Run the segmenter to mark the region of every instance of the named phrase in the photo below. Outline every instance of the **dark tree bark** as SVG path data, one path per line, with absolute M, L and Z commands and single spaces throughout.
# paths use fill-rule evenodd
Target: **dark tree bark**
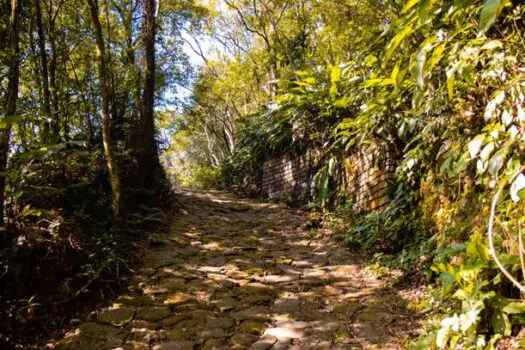
M 51 96 L 51 112 L 52 116 L 50 124 L 51 129 L 49 142 L 56 143 L 60 142 L 60 118 L 59 89 L 57 81 L 58 57 L 58 53 L 56 39 L 55 23 L 61 7 L 64 2 L 58 2 L 55 10 L 53 1 L 49 2 L 48 15 L 48 40 L 50 47 L 50 57 L 48 71 L 49 69 L 49 84 Z
M 4 213 L 5 193 L 6 177 L 5 172 L 7 168 L 7 164 L 11 129 L 12 117 L 16 116 L 16 110 L 19 87 L 19 77 L 20 55 L 19 39 L 20 25 L 20 0 L 11 0 L 11 11 L 9 23 L 9 32 L 8 41 L 9 59 L 8 82 L 4 103 L 5 109 L 4 118 L 7 118 L 7 124 L 4 129 L 0 130 L 0 220 L 0 225 L 5 226 Z
M 112 191 L 112 206 L 114 219 L 118 221 L 121 213 L 121 189 L 117 166 L 115 159 L 111 142 L 110 131 L 110 109 L 108 91 L 108 85 L 106 67 L 105 45 L 99 15 L 98 5 L 95 0 L 87 0 L 90 10 L 92 23 L 95 34 L 96 43 L 98 51 L 99 79 L 100 88 L 102 103 L 102 131 L 104 152 L 109 175 L 109 179 Z
M 156 4 L 155 0 L 142 0 L 143 21 L 141 32 L 144 51 L 144 74 L 141 103 L 140 108 L 140 132 L 138 136 L 139 169 L 141 177 L 142 186 L 149 189 L 154 189 L 160 179 L 156 178 L 160 170 L 160 165 L 155 138 L 154 117 L 154 102 L 156 66 L 155 57 L 156 23 Z
M 50 141 L 54 143 L 59 142 L 60 138 L 59 105 L 58 89 L 56 76 L 57 64 L 57 53 L 56 44 L 54 36 L 54 25 L 51 21 L 50 29 L 50 33 L 49 37 L 51 52 L 51 57 L 49 67 L 49 71 L 50 79 L 49 79 L 51 94 L 52 109 L 51 130 L 51 139 Z
M 52 118 L 51 107 L 51 96 L 49 86 L 49 80 L 48 59 L 45 47 L 45 38 L 40 0 L 34 0 L 34 11 L 36 20 L 38 39 L 38 45 L 41 68 L 43 97 L 42 109 L 46 120 L 43 125 L 42 142 L 45 143 L 49 142 L 49 122 Z

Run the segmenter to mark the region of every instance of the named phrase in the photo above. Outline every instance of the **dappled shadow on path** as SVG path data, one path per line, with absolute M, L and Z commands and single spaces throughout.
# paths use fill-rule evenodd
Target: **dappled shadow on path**
M 81 349 L 226 349 L 398 349 L 409 319 L 396 306 L 395 294 L 389 292 L 384 281 L 369 274 L 353 260 L 348 250 L 327 238 L 315 238 L 302 228 L 305 218 L 304 213 L 276 205 L 237 199 L 226 193 L 183 191 L 181 197 L 185 207 L 176 220 L 169 235 L 157 241 L 159 245 L 146 256 L 143 267 L 132 278 L 128 294 L 122 295 L 112 307 L 97 312 L 90 321 L 83 323 L 59 344 L 58 348 Z

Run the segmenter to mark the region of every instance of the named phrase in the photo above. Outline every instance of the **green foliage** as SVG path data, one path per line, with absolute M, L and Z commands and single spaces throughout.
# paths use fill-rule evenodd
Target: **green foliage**
M 505 278 L 489 257 L 487 244 L 481 233 L 474 233 L 465 244 L 460 244 L 438 251 L 431 270 L 438 275 L 438 279 L 443 288 L 437 296 L 443 301 L 440 310 L 448 316 L 434 325 L 436 329 L 422 344 L 431 338 L 435 339 L 435 344 L 440 348 L 455 348 L 459 346 L 476 349 L 494 349 L 496 343 L 501 337 L 510 335 L 514 325 L 522 325 L 522 315 L 525 311 L 523 303 L 505 297 L 496 291 L 501 289 L 506 283 Z M 503 259 L 506 267 L 512 271 L 519 270 L 519 260 L 517 256 L 505 255 Z M 452 255 L 455 262 L 449 262 Z
M 221 185 L 220 169 L 216 168 L 204 167 L 195 169 L 190 175 L 189 178 L 183 180 L 183 185 L 188 187 L 193 188 L 204 190 L 215 189 L 219 189 Z
M 399 186 L 393 198 L 383 209 L 369 212 L 365 214 L 359 211 L 355 204 L 349 203 L 338 208 L 333 215 L 334 225 L 340 237 L 351 247 L 362 247 L 369 251 L 396 252 L 406 247 L 420 243 L 425 239 L 425 235 L 426 229 L 421 220 L 421 212 L 410 205 L 410 199 L 406 194 L 406 190 L 403 186 Z M 342 225 L 341 221 L 347 224 Z
M 221 158 L 225 178 L 239 188 L 249 188 L 249 193 L 258 193 L 264 160 L 280 155 L 314 149 L 323 150 L 323 158 L 313 182 L 316 188 L 316 206 L 327 207 L 339 200 L 345 159 L 354 152 L 371 154 L 375 165 L 387 158 L 395 159 L 395 176 L 390 203 L 382 210 L 364 215 L 349 203 L 334 218 L 348 244 L 378 251 L 401 251 L 403 261 L 416 261 L 418 254 L 436 254 L 435 272 L 443 286 L 438 299 L 446 303 L 437 319 L 440 330 L 426 343 L 441 347 L 492 348 L 501 337 L 515 334 L 520 318 L 520 307 L 507 307 L 509 299 L 517 297 L 494 264 L 486 249 L 488 242 L 485 236 L 490 199 L 498 189 L 504 189 L 496 210 L 495 247 L 491 254 L 499 254 L 513 276 L 519 276 L 515 262 L 521 253 L 519 245 L 522 222 L 520 208 L 525 182 L 523 172 L 525 79 L 523 73 L 523 33 L 525 5 L 505 0 L 410 0 L 401 8 L 394 2 L 303 2 L 310 14 L 283 12 L 283 22 L 273 27 L 265 20 L 258 21 L 254 5 L 243 1 L 235 2 L 252 27 L 243 29 L 243 23 L 232 26 L 252 40 L 233 55 L 219 75 L 234 83 L 240 72 L 233 69 L 241 64 L 251 85 L 240 89 L 258 97 L 258 103 L 247 102 L 246 111 L 234 119 L 236 147 L 231 155 Z M 196 97 L 206 92 L 225 106 L 230 105 L 228 88 L 200 84 Z M 316 28 L 307 34 L 300 51 L 283 44 L 291 37 L 298 38 L 305 28 Z M 414 252 L 414 245 L 430 241 L 441 251 Z M 356 16 L 346 16 L 344 10 L 353 4 Z M 210 114 L 193 109 L 210 124 Z M 254 94 L 252 86 L 263 86 L 264 93 Z M 292 64 L 288 58 L 298 55 L 298 59 Z M 374 11 L 385 15 L 379 19 Z M 240 101 L 237 91 L 233 100 Z M 280 3 L 274 8 L 283 10 Z

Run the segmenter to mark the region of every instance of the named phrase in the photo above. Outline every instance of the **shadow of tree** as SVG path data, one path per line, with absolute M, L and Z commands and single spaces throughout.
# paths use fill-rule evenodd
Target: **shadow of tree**
M 367 273 L 346 249 L 327 239 L 312 238 L 301 228 L 305 216 L 301 211 L 237 198 L 221 192 L 200 192 L 183 190 L 181 196 L 185 207 L 161 246 L 153 250 L 145 257 L 143 267 L 132 277 L 128 293 L 121 296 L 112 307 L 97 312 L 93 319 L 82 324 L 58 344 L 58 348 L 77 349 L 106 349 L 120 347 L 127 349 L 270 349 L 354 349 L 367 348 L 396 349 L 400 347 L 398 339 L 410 324 L 410 317 L 397 307 L 396 295 L 389 290 L 385 282 Z

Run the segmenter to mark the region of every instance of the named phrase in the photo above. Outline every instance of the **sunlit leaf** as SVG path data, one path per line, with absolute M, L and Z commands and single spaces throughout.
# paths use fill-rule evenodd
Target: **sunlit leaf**
M 434 38 L 426 40 L 416 55 L 415 72 L 418 85 L 423 90 L 425 85 L 424 78 L 424 69 L 426 58 L 426 53 L 433 48 L 433 44 Z
M 468 147 L 469 152 L 471 158 L 475 158 L 480 150 L 483 142 L 485 138 L 485 134 L 481 134 L 476 136 L 473 140 L 469 142 Z
M 480 157 L 482 161 L 484 161 L 488 160 L 489 157 L 493 151 L 495 147 L 495 146 L 494 142 L 490 142 L 485 146 L 481 152 Z
M 520 173 L 513 182 L 510 188 L 510 195 L 512 199 L 515 202 L 519 202 L 520 198 L 518 194 L 519 191 L 525 188 L 525 176 L 521 173 Z
M 431 71 L 442 58 L 448 43 L 444 42 L 435 47 L 430 58 L 428 59 L 427 68 L 428 66 L 428 71 Z
M 505 149 L 502 149 L 495 153 L 495 155 L 489 160 L 488 169 L 489 173 L 494 176 L 498 173 L 501 168 L 503 167 L 506 155 Z
M 501 119 L 503 123 L 503 125 L 508 126 L 512 123 L 513 120 L 513 116 L 506 110 L 504 110 L 501 116 Z
M 521 302 L 511 302 L 503 308 L 502 311 L 507 314 L 520 314 L 525 313 L 525 303 Z
M 483 50 L 491 50 L 497 48 L 501 48 L 503 45 L 501 41 L 499 40 L 491 40 L 483 45 L 481 48 Z
M 331 81 L 332 83 L 336 83 L 340 81 L 341 79 L 341 67 L 338 65 L 333 65 L 331 71 Z
M 409 0 L 405 5 L 403 8 L 401 12 L 403 14 L 407 12 L 412 8 L 419 3 L 420 0 Z
M 0 129 L 4 129 L 19 121 L 21 118 L 21 116 L 19 115 L 10 115 L 12 116 L 7 116 L 3 117 L 0 121 Z
M 402 42 L 407 38 L 414 33 L 414 29 L 409 25 L 404 26 L 399 32 L 398 31 L 387 47 L 386 52 L 385 50 L 385 55 L 383 64 L 387 64 L 385 63 L 388 62 L 391 57 L 393 53 Z
M 399 73 L 399 68 L 400 70 L 399 64 L 397 64 L 392 71 L 391 76 L 390 78 L 395 81 L 397 81 L 397 77 Z
M 488 261 L 489 257 L 488 252 L 488 248 L 484 240 L 484 237 L 480 234 L 474 234 L 470 236 L 466 249 L 466 253 L 469 258 L 484 261 Z
M 454 90 L 455 74 L 455 70 L 451 69 L 453 70 L 449 70 L 446 72 L 447 78 L 446 84 L 447 84 L 448 97 L 452 100 L 454 96 Z

